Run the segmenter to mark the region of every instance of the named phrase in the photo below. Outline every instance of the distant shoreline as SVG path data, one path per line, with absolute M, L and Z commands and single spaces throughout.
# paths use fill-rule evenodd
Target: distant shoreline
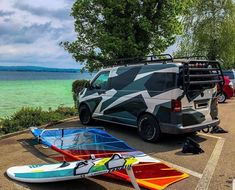
M 1 70 L 0 68 L 0 73 L 1 71 L 6 72 L 6 71 L 9 72 L 56 72 L 54 73 L 58 72 L 59 74 L 59 72 L 68 73 L 80 73 L 80 71 L 54 71 L 40 70 Z M 85 71 L 84 73 L 86 73 Z
M 0 71 L 9 71 L 26 72 L 58 72 L 75 73 L 79 73 L 80 71 L 80 69 L 74 69 L 58 68 L 49 68 L 45 67 L 29 66 L 0 66 Z
M 90 79 L 94 74 L 95 73 L 83 72 L 82 73 L 79 71 L 70 71 L 66 70 L 62 71 L 45 71 L 47 70 L 41 71 L 30 71 L 28 70 L 24 71 L 22 70 L 18 71 L 10 70 L 12 71 L 8 71 L 4 70 L 6 71 L 0 71 L 0 81 L 26 81 L 45 80 L 73 80 L 86 79 Z

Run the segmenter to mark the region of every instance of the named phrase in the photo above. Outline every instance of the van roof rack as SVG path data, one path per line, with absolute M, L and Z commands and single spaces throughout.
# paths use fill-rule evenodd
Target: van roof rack
M 187 59 L 196 60 L 201 59 L 208 60 L 208 57 L 206 56 L 201 55 L 199 56 L 186 56 L 174 57 L 174 60 L 177 59 L 175 60 L 180 59 L 184 59 L 189 60 Z
M 112 60 L 107 63 L 113 63 L 110 65 L 106 65 L 109 66 L 123 66 L 132 65 L 143 64 L 162 62 L 160 63 L 166 63 L 170 61 L 174 62 L 173 61 L 173 57 L 169 54 L 158 54 L 160 55 L 155 55 L 139 57 L 128 58 L 124 58 Z
M 217 67 L 220 71 L 221 69 L 219 62 L 220 61 L 214 60 L 207 60 L 209 59 L 205 56 L 185 56 L 173 58 L 173 56 L 169 54 L 160 54 L 158 55 L 154 55 L 138 57 L 127 58 L 123 58 L 110 60 L 106 62 L 103 64 L 103 68 L 119 66 L 125 66 L 142 64 L 147 65 L 147 64 L 156 63 L 167 64 L 168 62 L 175 63 L 182 63 L 186 68 L 186 66 L 200 63 L 205 63 L 214 67 Z

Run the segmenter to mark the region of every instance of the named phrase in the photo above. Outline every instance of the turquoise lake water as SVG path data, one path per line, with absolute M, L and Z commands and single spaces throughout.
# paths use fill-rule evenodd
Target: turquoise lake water
M 43 73 L 20 73 L 21 77 L 14 75 L 9 75 L 9 71 L 4 79 L 0 80 L 0 117 L 9 116 L 18 110 L 22 107 L 41 107 L 45 110 L 50 108 L 55 109 L 60 105 L 65 106 L 72 106 L 74 105 L 72 97 L 72 82 L 76 79 L 90 79 L 92 75 L 88 74 L 84 74 L 72 73 L 70 75 L 67 73 L 53 73 L 54 76 L 52 78 L 50 73 L 47 74 Z M 3 72 L 0 72 L 1 76 L 3 79 Z M 26 77 L 22 77 L 23 74 Z M 36 76 L 37 74 L 40 78 Z

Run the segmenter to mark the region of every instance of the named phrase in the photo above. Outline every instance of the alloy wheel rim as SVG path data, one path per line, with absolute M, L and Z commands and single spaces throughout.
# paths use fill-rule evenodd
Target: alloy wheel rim
M 150 140 L 154 137 L 155 133 L 155 129 L 150 122 L 145 119 L 142 123 L 142 128 L 141 126 L 142 133 L 147 140 Z

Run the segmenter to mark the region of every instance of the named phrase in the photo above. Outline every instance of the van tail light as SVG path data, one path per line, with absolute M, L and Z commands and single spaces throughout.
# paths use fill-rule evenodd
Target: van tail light
M 181 112 L 182 108 L 181 101 L 179 100 L 172 100 L 171 104 L 172 112 Z

